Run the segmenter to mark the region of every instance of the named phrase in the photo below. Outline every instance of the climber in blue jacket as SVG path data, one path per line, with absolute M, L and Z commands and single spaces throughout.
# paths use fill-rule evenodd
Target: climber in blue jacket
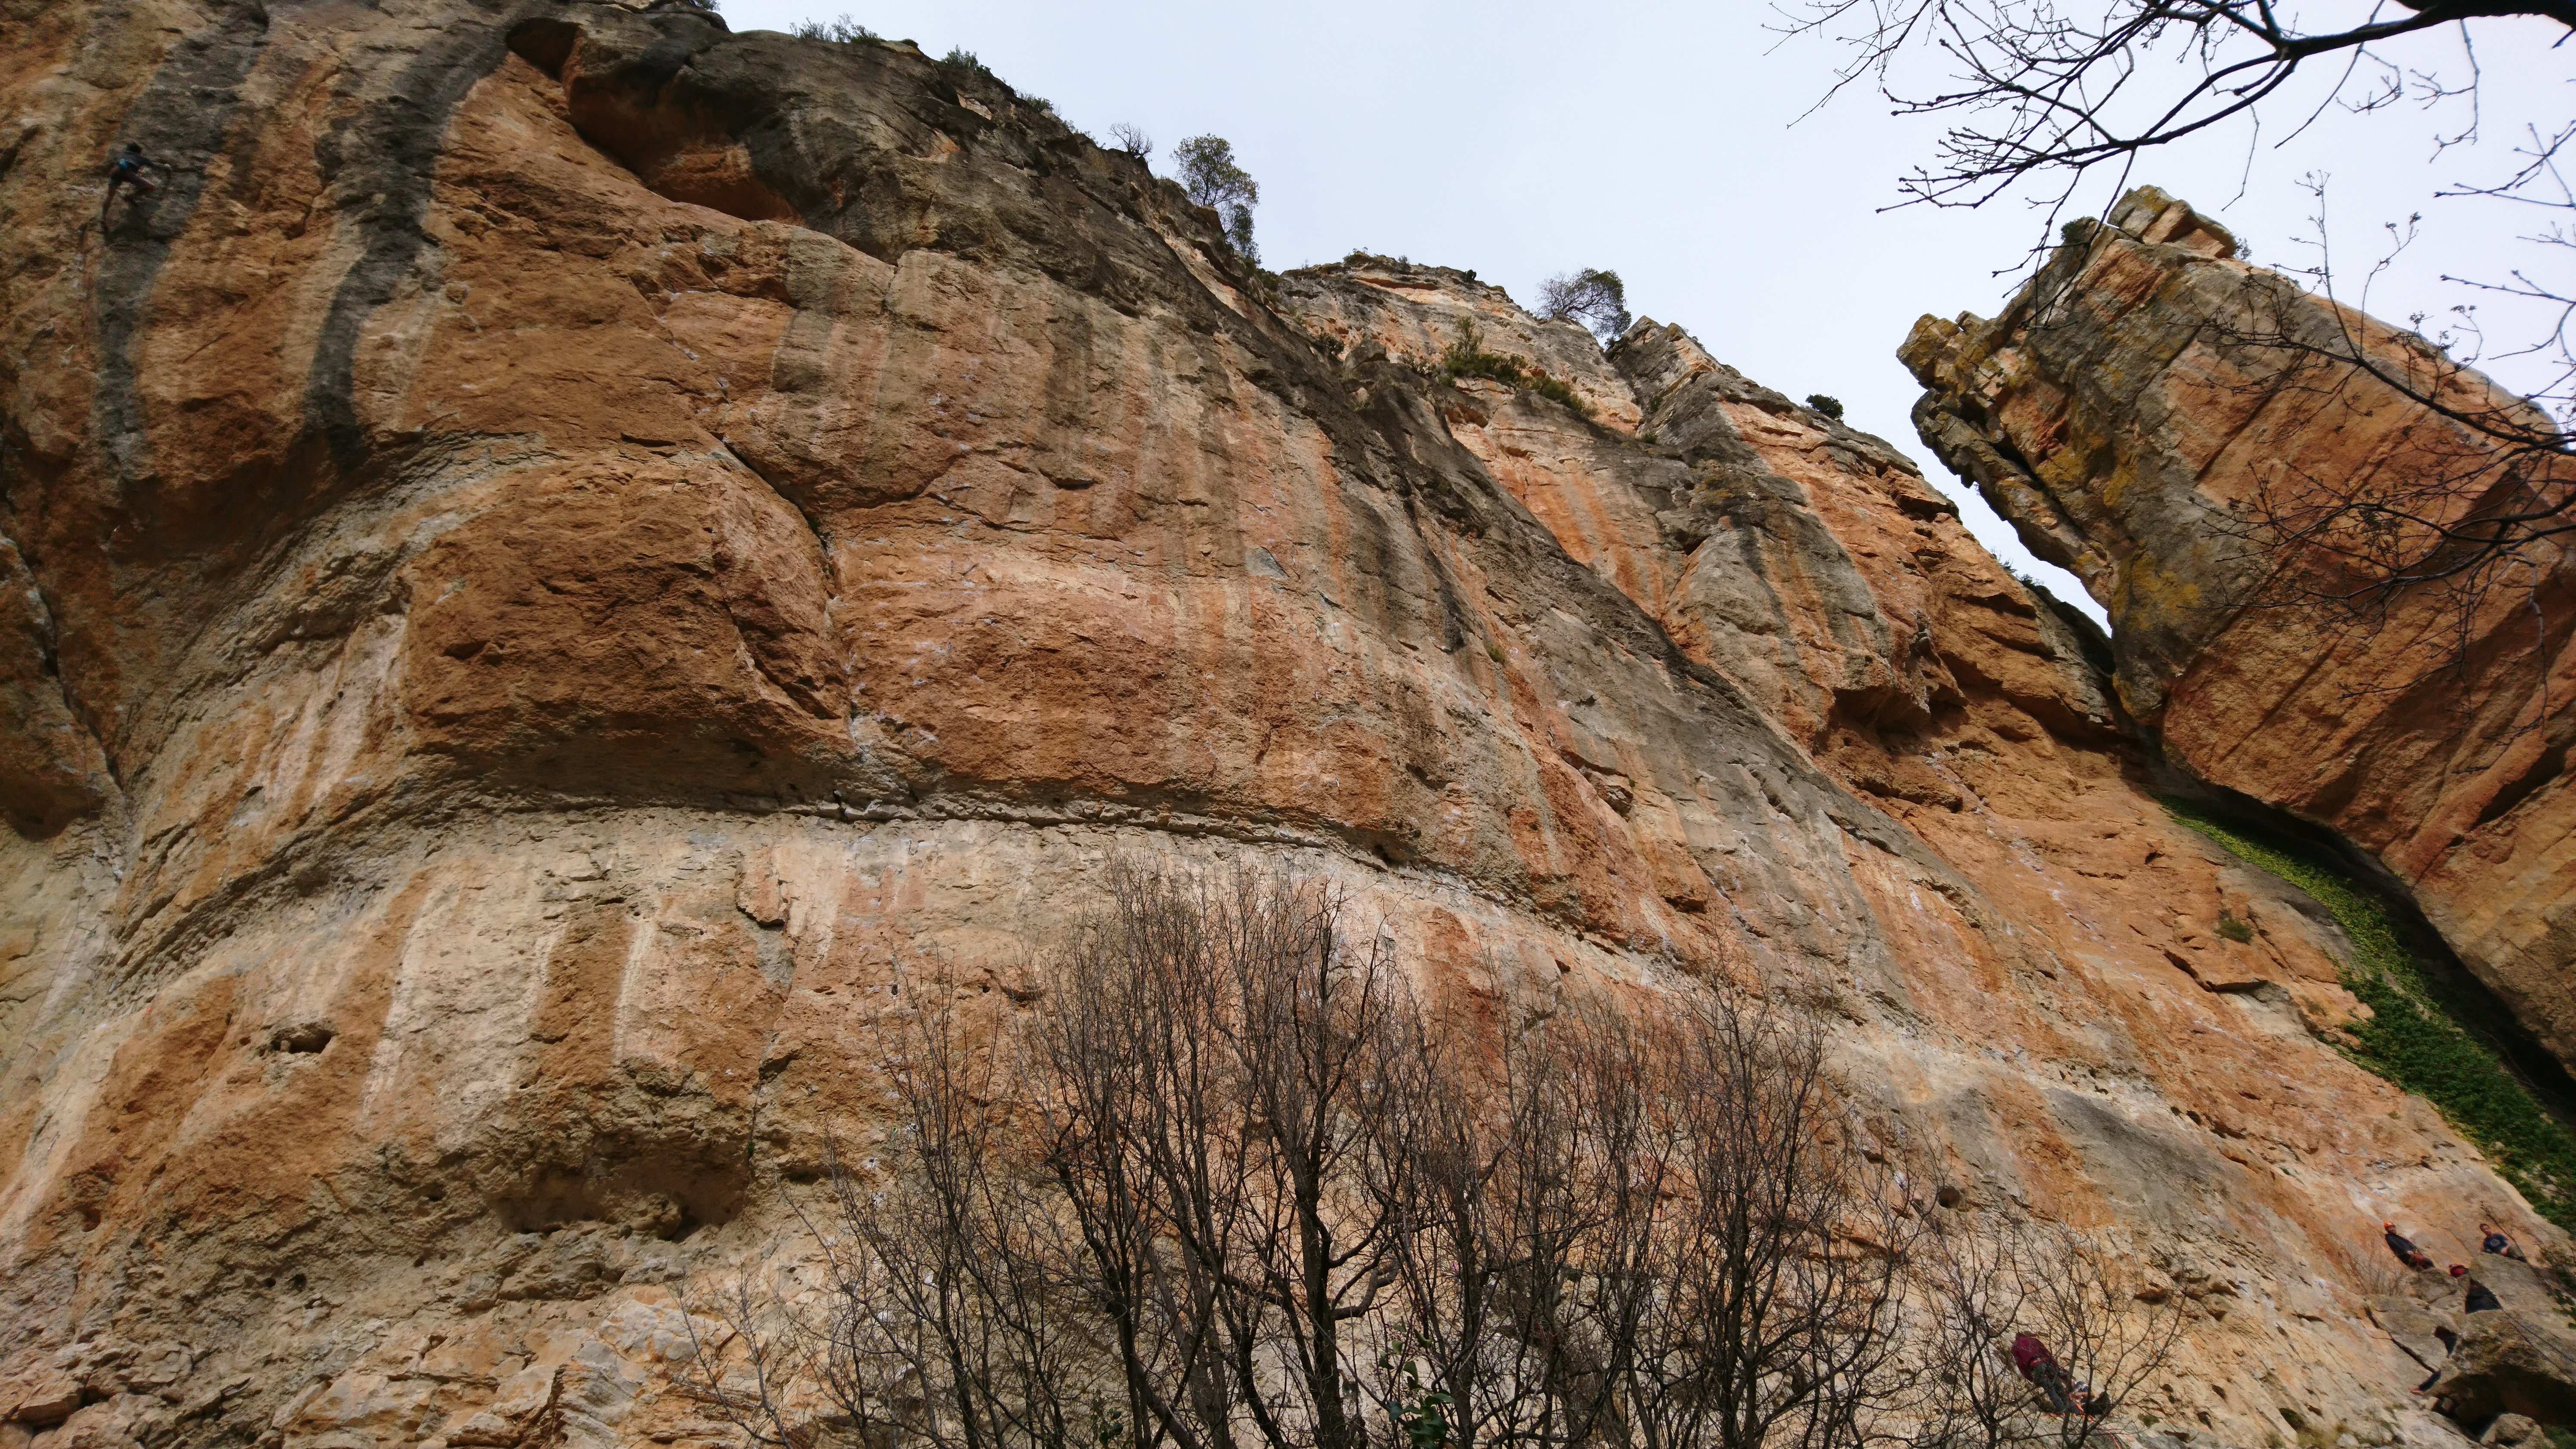
M 2481 1249 L 2484 1253 L 2502 1256 L 2519 1261 L 2529 1262 L 2526 1254 L 2503 1233 L 2489 1224 L 2481 1222 L 2478 1226 L 2481 1237 Z

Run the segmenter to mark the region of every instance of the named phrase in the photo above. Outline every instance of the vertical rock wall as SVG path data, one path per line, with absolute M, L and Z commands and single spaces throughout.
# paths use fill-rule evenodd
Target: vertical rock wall
M 1178 192 L 979 73 L 896 46 L 739 35 L 684 7 L 391 0 L 379 7 L 22 3 L 0 12 L 0 452 L 13 583 L 0 618 L 12 728 L 0 768 L 0 1430 L 12 1445 L 681 1442 L 720 1431 L 669 1379 L 687 1295 L 795 1239 L 824 1128 L 869 1141 L 898 962 L 944 961 L 976 1021 L 1046 1009 L 1030 967 L 1121 854 L 1182 868 L 1271 861 L 1345 884 L 1433 994 L 1507 1023 L 1573 995 L 1644 1011 L 1692 976 L 1789 995 L 1832 1019 L 1838 1068 L 1881 1137 L 1938 1166 L 1962 1212 L 2038 1212 L 2117 1235 L 2195 1305 L 2182 1368 L 2133 1407 L 2212 1443 L 2258 1442 L 2290 1413 L 2381 1443 L 2447 1435 L 2401 1392 L 2421 1370 L 2365 1317 L 2385 1216 L 2420 1222 L 2440 1252 L 2479 1214 L 2552 1237 L 2442 1122 L 2316 1039 L 2352 1010 L 2311 903 L 2226 861 L 2147 796 L 2082 627 L 2002 573 L 1900 454 L 1740 378 L 1675 329 L 1641 325 L 1608 354 L 1461 275 L 1365 259 L 1272 281 L 1246 271 Z M 1584 403 L 1437 373 L 1465 316 Z M 169 165 L 159 193 L 100 211 L 99 159 L 132 137 Z

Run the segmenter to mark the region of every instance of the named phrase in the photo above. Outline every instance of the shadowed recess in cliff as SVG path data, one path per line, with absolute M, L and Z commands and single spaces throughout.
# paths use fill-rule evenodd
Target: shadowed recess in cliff
M 2509 1010 L 2453 959 L 2421 915 L 2390 890 L 2366 884 L 2329 861 L 2330 849 L 2306 840 L 2253 802 L 2233 801 L 2231 810 L 2170 796 L 2166 807 L 2177 818 L 2236 856 L 2297 886 L 2329 910 L 2353 944 L 2353 959 L 2342 962 L 2345 985 L 2372 1013 L 2343 1027 L 2335 1044 L 2349 1058 L 2426 1101 L 2480 1148 L 2539 1212 L 2562 1227 L 2576 1227 L 2576 1131 L 2569 1126 L 2576 1081 L 2522 1030 Z

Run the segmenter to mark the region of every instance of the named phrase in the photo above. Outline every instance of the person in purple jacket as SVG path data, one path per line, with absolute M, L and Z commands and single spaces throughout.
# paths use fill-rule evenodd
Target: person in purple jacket
M 2063 1415 L 2076 1413 L 2077 1409 L 2070 1386 L 2064 1371 L 2041 1341 L 2031 1334 L 2021 1332 L 2013 1341 L 2010 1352 L 2017 1371 L 2027 1380 L 2042 1390 L 2054 1412 Z

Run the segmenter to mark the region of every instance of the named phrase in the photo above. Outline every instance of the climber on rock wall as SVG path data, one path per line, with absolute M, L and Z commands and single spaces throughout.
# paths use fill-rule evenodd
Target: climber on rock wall
M 2040 1340 L 2025 1332 L 2016 1336 L 2011 1347 L 2011 1356 L 2018 1372 L 2045 1393 L 2053 1412 L 2062 1415 L 2077 1413 L 2077 1408 L 2065 1372 Z
M 2434 1267 L 2433 1261 L 2410 1240 L 2398 1232 L 2393 1222 L 2383 1223 L 2384 1238 L 2392 1253 L 2406 1266 L 2420 1270 L 2428 1270 Z
M 2481 1221 L 2478 1226 L 2481 1237 L 2482 1252 L 2506 1257 L 2518 1261 L 2529 1262 L 2526 1253 L 2508 1237 L 2490 1224 Z
M 107 191 L 101 207 L 100 222 L 104 226 L 108 212 L 120 190 L 129 186 L 134 188 L 137 198 L 151 194 L 157 187 L 144 173 L 155 167 L 144 155 L 139 144 L 129 142 L 109 165 Z

